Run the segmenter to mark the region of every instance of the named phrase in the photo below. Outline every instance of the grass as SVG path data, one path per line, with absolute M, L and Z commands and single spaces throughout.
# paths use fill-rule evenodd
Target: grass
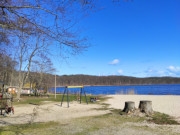
M 114 128 L 118 130 L 122 129 L 118 127 L 123 127 L 123 124 L 127 122 L 139 122 L 143 120 L 139 118 L 135 118 L 121 117 L 117 114 L 117 115 L 114 113 L 110 113 L 108 114 L 97 116 L 93 116 L 81 118 L 71 121 L 71 122 L 68 126 L 68 128 L 73 129 L 73 133 L 72 131 L 69 131 L 63 130 L 67 128 L 61 127 L 61 130 L 64 135 L 65 134 L 85 135 L 86 134 L 104 134 L 107 130 L 107 134 L 113 132 Z M 102 131 L 103 130 L 105 131 Z
M 49 128 L 51 128 L 57 125 L 59 123 L 55 122 L 49 122 L 45 123 L 36 123 L 30 124 L 14 125 L 4 127 L 0 127 L 0 135 L 17 135 L 21 134 L 30 133 L 34 131 L 37 132 L 43 133 L 43 130 Z
M 43 103 L 43 101 L 50 101 L 57 102 L 61 102 L 63 95 L 58 94 L 57 93 L 56 98 L 55 100 L 54 95 L 50 95 L 49 99 L 48 97 L 43 97 L 27 96 L 23 96 L 22 95 L 21 100 L 20 102 L 14 101 L 14 105 L 27 104 L 34 104 L 38 105 Z M 97 97 L 101 100 L 104 100 L 104 97 L 100 96 L 88 95 L 87 96 L 88 103 L 90 103 L 92 102 L 89 102 L 91 96 L 92 97 Z M 73 95 L 69 95 L 69 100 L 70 102 L 76 100 L 77 102 L 77 96 Z M 82 97 L 82 103 L 86 103 L 86 100 L 84 94 Z M 64 98 L 63 102 L 67 102 L 67 95 L 65 95 Z
M 81 117 L 83 118 L 72 119 L 68 121 L 62 121 L 58 123 L 57 122 L 37 123 L 28 124 L 18 125 L 7 126 L 5 127 L 0 127 L 0 135 L 11 135 L 26 134 L 41 135 L 39 134 L 45 135 L 43 134 L 52 135 L 57 134 L 78 135 L 82 135 L 90 133 L 93 134 L 93 133 L 100 134 L 102 134 L 98 131 L 103 129 L 112 130 L 111 128 L 117 127 L 115 128 L 119 129 L 119 126 L 121 126 L 126 122 L 139 122 L 143 120 L 139 118 L 135 118 L 121 117 L 115 112 L 107 114 L 98 116 Z
M 148 121 L 150 121 L 154 123 L 163 125 L 166 124 L 175 125 L 179 125 L 179 123 L 172 118 L 172 117 L 168 115 L 163 113 L 156 112 L 150 117 L 152 118 Z
M 103 134 L 107 135 L 112 134 L 138 134 L 140 131 L 140 134 L 146 133 L 149 134 L 166 134 L 173 135 L 174 133 L 165 127 L 166 128 L 152 128 L 147 126 L 139 125 L 137 124 L 142 122 L 146 119 L 138 117 L 129 117 L 126 115 L 120 116 L 118 110 L 116 110 L 111 113 L 103 115 L 97 116 L 92 116 L 73 119 L 72 119 L 68 121 L 55 122 L 39 123 L 28 124 L 20 125 L 15 125 L 3 127 L 0 127 L 0 135 L 16 135 L 20 134 L 37 135 L 53 135 L 60 134 L 65 135 L 63 134 L 70 135 L 79 135 L 92 134 L 94 135 Z M 135 123 L 138 125 L 133 125 L 133 123 Z

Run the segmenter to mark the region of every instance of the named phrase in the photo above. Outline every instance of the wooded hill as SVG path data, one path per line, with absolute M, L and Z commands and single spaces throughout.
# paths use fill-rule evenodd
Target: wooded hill
M 103 85 L 108 86 L 117 85 L 115 86 L 122 85 L 144 85 L 161 84 L 180 84 L 180 78 L 172 77 L 158 77 L 140 78 L 124 76 L 99 76 L 81 75 L 64 75 L 62 76 L 57 76 L 57 86 L 75 85 L 85 85 L 96 86 L 100 85 L 101 86 Z M 52 82 L 53 80 L 54 82 L 54 76 L 52 76 L 51 79 L 53 78 Z
M 156 77 L 142 78 L 123 76 L 101 76 L 81 75 L 68 75 L 58 76 L 57 74 L 56 78 L 57 82 L 57 86 L 76 85 L 89 85 L 91 86 L 104 85 L 108 86 L 113 85 L 142 85 L 161 84 L 180 84 L 180 78 L 172 77 Z M 19 86 L 18 83 L 18 78 L 19 74 L 15 67 L 17 66 L 17 62 L 12 60 L 9 56 L 1 54 L 0 57 L 0 81 L 1 81 L 10 86 Z M 52 69 L 47 63 L 43 69 L 45 69 L 48 71 L 52 71 L 52 72 L 46 72 L 46 73 L 40 70 L 39 72 L 30 72 L 26 82 L 23 84 L 33 84 L 33 88 L 36 89 L 41 89 L 39 88 L 47 89 L 51 87 L 54 87 L 55 81 L 55 75 L 51 74 L 54 72 L 50 69 Z M 21 70 L 22 74 L 26 74 L 27 73 L 22 71 Z
M 81 75 L 68 75 L 58 76 L 57 74 L 56 78 L 57 86 L 76 85 L 85 85 L 96 86 L 100 85 L 100 86 L 104 85 L 108 86 L 117 85 L 142 85 L 161 84 L 180 84 L 180 78 L 172 77 L 156 77 L 142 78 L 123 76 L 101 76 Z M 18 83 L 18 78 L 19 74 L 15 67 L 16 67 L 17 63 L 17 62 L 12 60 L 9 56 L 5 55 L 0 55 L 0 81 L 1 81 L 10 86 L 19 86 Z M 46 73 L 40 70 L 39 72 L 30 72 L 28 77 L 25 83 L 25 87 L 28 87 L 27 83 L 28 85 L 33 84 L 33 89 L 41 89 L 39 88 L 47 89 L 51 87 L 54 87 L 55 81 L 55 75 L 52 75 L 53 71 L 49 73 L 47 72 Z M 52 68 L 47 65 L 49 64 L 46 64 L 45 68 L 42 69 L 48 69 L 46 70 L 50 72 Z M 21 70 L 22 74 L 26 74 L 27 73 L 22 71 Z

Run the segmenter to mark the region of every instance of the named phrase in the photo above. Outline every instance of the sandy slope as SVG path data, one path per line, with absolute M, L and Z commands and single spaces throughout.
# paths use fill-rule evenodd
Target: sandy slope
M 152 106 L 154 111 L 156 111 L 168 114 L 175 117 L 179 122 L 180 120 L 180 96 L 166 95 L 133 95 L 111 95 L 107 97 L 113 97 L 104 102 L 111 105 L 110 106 L 110 107 L 118 109 L 123 109 L 124 107 L 125 101 L 134 101 L 135 103 L 136 108 L 138 108 L 139 102 L 141 100 L 151 100 L 152 102 Z

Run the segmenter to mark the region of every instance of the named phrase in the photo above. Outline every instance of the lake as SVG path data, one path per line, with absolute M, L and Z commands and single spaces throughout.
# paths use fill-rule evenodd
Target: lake
M 180 84 L 168 84 L 166 85 L 138 85 L 120 86 L 90 86 L 84 87 L 86 94 L 101 95 L 106 95 L 123 94 L 130 94 L 147 95 L 180 95 Z M 80 92 L 80 88 L 69 88 L 69 90 L 71 93 L 75 93 Z M 65 88 L 63 87 L 57 87 L 56 89 L 57 93 L 61 93 L 63 92 Z M 52 88 L 48 90 L 50 91 L 48 92 L 53 92 L 54 94 L 54 88 Z

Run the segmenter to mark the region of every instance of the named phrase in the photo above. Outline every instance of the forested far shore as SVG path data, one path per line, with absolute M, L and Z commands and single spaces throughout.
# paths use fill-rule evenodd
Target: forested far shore
M 124 85 L 142 85 L 163 84 L 180 84 L 180 78 L 174 77 L 154 77 L 142 78 L 123 76 L 102 76 L 82 75 L 66 75 L 58 76 L 57 74 L 56 79 L 56 84 L 57 86 L 78 85 L 101 86 Z M 34 90 L 35 89 L 39 89 L 42 88 L 47 90 L 48 88 L 53 87 L 54 87 L 55 83 L 55 75 L 53 75 L 53 71 L 51 66 L 47 66 L 49 65 L 47 64 L 43 66 L 43 69 L 46 69 L 47 71 L 51 71 L 50 73 L 44 72 L 43 71 L 39 72 L 34 72 L 30 71 L 26 81 L 24 83 L 23 87 L 28 87 L 32 86 Z M 19 86 L 19 81 L 18 79 L 20 74 L 19 73 L 16 69 L 17 65 L 17 62 L 13 60 L 9 57 L 5 55 L 0 55 L 0 80 L 9 86 Z M 21 70 L 22 76 L 27 74 L 27 72 Z
M 161 84 L 180 84 L 180 78 L 172 77 L 157 77 L 139 78 L 135 77 L 121 76 L 100 76 L 82 75 L 64 75 L 62 76 L 57 76 L 56 81 L 57 79 L 57 86 L 75 85 L 81 85 L 98 86 L 111 86 L 128 85 L 144 85 Z
M 141 78 L 125 76 L 102 76 L 82 75 L 61 75 L 63 76 L 56 75 L 56 86 L 68 86 L 77 85 L 96 86 L 111 86 L 130 85 L 144 85 L 163 84 L 180 84 L 180 78 L 178 77 L 153 77 Z M 42 89 L 40 88 L 47 89 L 55 86 L 55 76 L 53 72 L 49 73 L 39 72 L 29 72 L 29 75 L 23 87 L 28 87 L 32 86 L 34 90 L 35 89 Z M 17 70 L 14 68 L 14 64 L 16 64 L 10 57 L 6 56 L 7 57 L 0 57 L 0 58 L 4 58 L 0 61 L 1 63 L 3 60 L 7 62 L 6 66 L 1 66 L 2 64 L 0 63 L 0 77 L 0 81 L 3 82 L 9 86 L 18 86 L 18 78 L 19 74 Z M 26 75 L 26 72 L 22 73 Z

